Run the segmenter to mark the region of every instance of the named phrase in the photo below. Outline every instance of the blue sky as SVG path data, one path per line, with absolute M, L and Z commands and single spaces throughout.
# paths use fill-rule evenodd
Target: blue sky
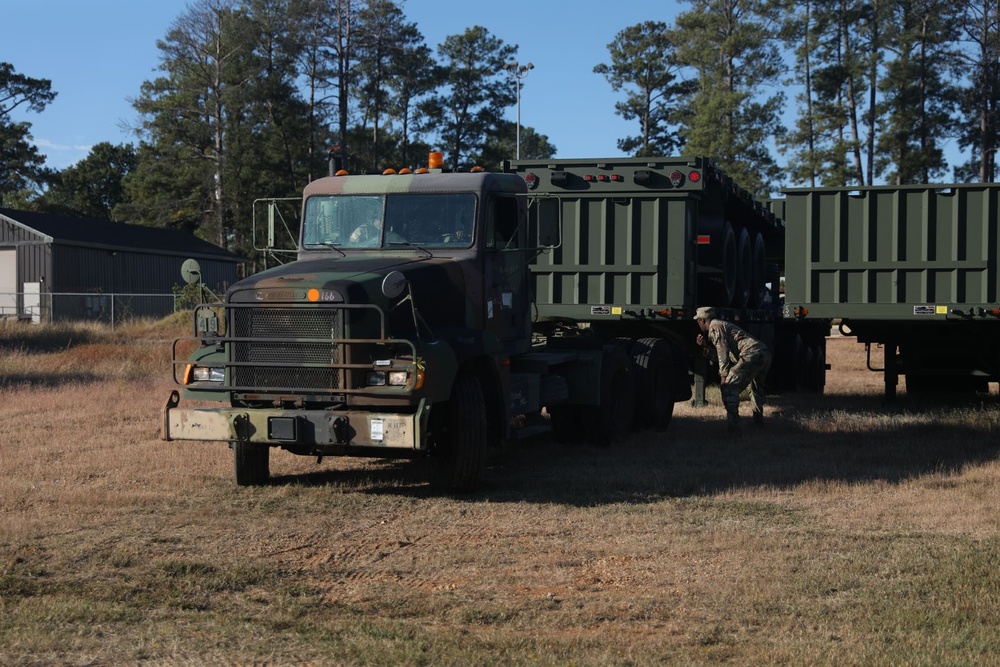
M 116 144 L 135 140 L 127 128 L 137 121 L 129 100 L 138 95 L 142 82 L 156 78 L 160 53 L 155 44 L 189 5 L 186 0 L 7 0 L 3 9 L 4 34 L 0 41 L 0 61 L 11 63 L 17 72 L 30 77 L 50 79 L 58 97 L 41 113 L 15 113 L 15 119 L 31 122 L 31 135 L 52 168 L 62 169 L 85 157 L 94 144 L 105 141 Z M 619 99 L 602 76 L 593 73 L 593 67 L 607 58 L 607 46 L 621 29 L 650 19 L 670 24 L 686 5 L 668 0 L 641 2 L 630 0 L 508 0 L 500 3 L 477 0 L 407 0 L 403 6 L 407 19 L 417 24 L 432 50 L 448 36 L 480 24 L 508 44 L 518 45 L 518 60 L 536 65 L 522 84 L 521 122 L 548 136 L 561 157 L 613 157 L 622 155 L 616 145 L 618 138 L 639 132 L 637 127 L 614 115 L 614 103 Z M 513 122 L 517 113 L 512 107 L 507 115 Z

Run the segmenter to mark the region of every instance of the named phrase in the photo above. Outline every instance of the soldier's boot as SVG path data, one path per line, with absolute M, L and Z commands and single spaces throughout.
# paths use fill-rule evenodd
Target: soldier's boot
M 753 411 L 752 414 L 752 420 L 755 426 L 760 427 L 764 427 L 764 417 L 763 412 Z
M 729 413 L 727 416 L 728 423 L 727 425 L 729 433 L 735 436 L 740 435 L 741 431 L 739 418 L 738 414 Z

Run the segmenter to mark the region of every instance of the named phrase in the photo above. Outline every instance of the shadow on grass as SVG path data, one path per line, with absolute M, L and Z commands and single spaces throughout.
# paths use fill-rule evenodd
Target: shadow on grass
M 11 350 L 22 350 L 27 353 L 46 353 L 66 350 L 76 346 L 100 340 L 101 336 L 96 333 L 83 328 L 65 327 L 56 325 L 40 327 L 28 324 L 21 324 L 14 326 L 7 326 L 0 330 L 0 351 Z
M 7 375 L 0 374 L 0 388 L 16 388 L 31 387 L 54 388 L 76 384 L 95 383 L 107 379 L 95 374 L 83 372 L 66 372 L 62 373 L 19 373 Z
M 797 395 L 775 397 L 764 429 L 755 428 L 746 418 L 739 438 L 727 432 L 722 406 L 714 405 L 675 416 L 670 428 L 663 432 L 641 431 L 610 447 L 558 443 L 544 436 L 510 445 L 492 457 L 479 492 L 452 496 L 470 502 L 530 502 L 588 506 L 617 503 L 639 503 L 762 487 L 790 489 L 807 482 L 863 483 L 879 481 L 893 484 L 927 475 L 956 474 L 1000 456 L 1000 406 L 995 397 L 977 401 L 903 400 L 884 408 L 877 397 L 865 396 L 812 397 Z M 431 466 L 425 461 L 385 460 L 346 470 L 326 469 L 313 473 L 274 479 L 277 484 L 336 485 L 361 492 L 423 498 L 448 495 L 429 484 Z

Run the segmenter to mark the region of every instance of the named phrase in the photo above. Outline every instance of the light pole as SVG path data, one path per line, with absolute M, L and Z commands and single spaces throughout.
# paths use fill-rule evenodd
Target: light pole
M 535 67 L 531 62 L 522 65 L 515 61 L 505 64 L 504 68 L 515 83 L 516 93 L 517 116 L 516 131 L 516 159 L 520 160 L 520 95 L 521 81 L 527 76 L 529 71 Z

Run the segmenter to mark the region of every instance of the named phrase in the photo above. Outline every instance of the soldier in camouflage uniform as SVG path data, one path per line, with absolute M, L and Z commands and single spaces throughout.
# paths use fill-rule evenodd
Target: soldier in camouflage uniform
M 764 381 L 771 364 L 772 354 L 765 344 L 751 336 L 734 324 L 717 318 L 715 309 L 707 307 L 697 308 L 695 318 L 702 332 L 697 337 L 698 344 L 705 348 L 706 357 L 714 350 L 717 357 L 722 400 L 727 412 L 730 433 L 739 431 L 739 419 L 738 410 L 740 393 L 749 386 L 753 421 L 759 426 L 763 426 L 764 392 Z

